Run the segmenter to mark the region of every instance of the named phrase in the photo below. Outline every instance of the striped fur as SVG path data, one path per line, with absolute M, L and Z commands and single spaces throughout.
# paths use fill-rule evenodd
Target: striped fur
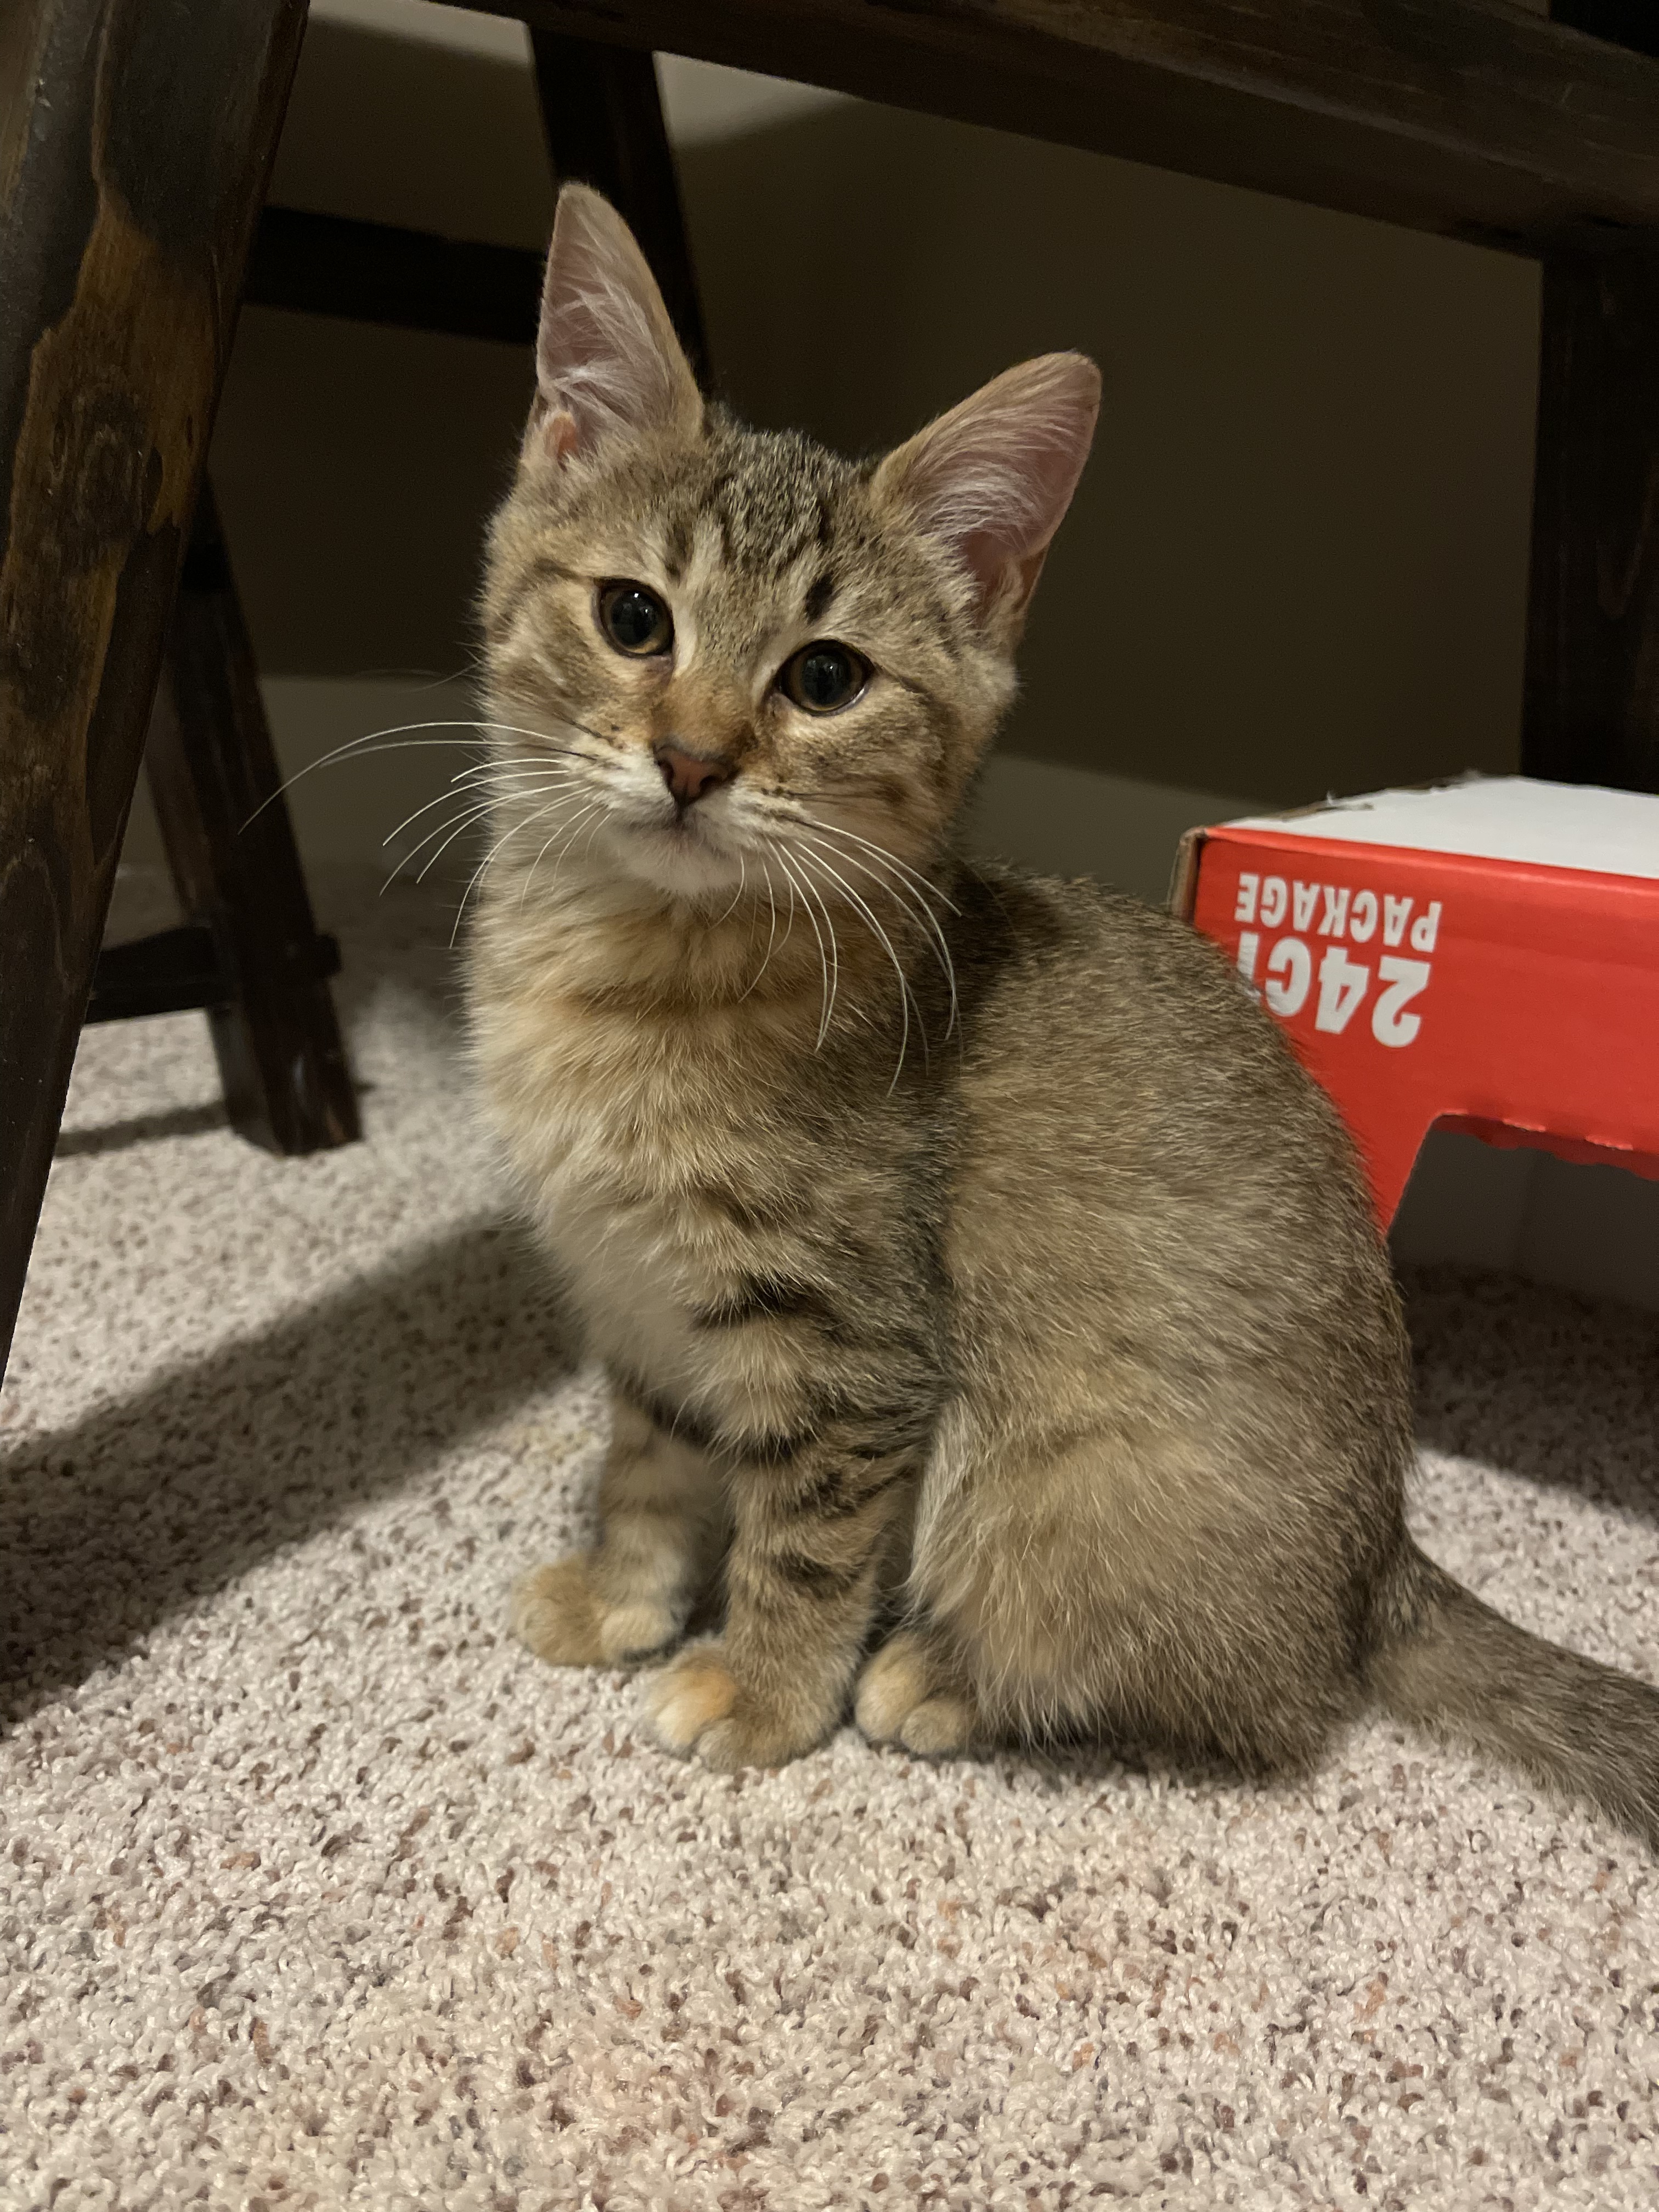
M 712 1591 L 724 1625 L 654 1673 L 647 1695 L 661 1740 L 725 1766 L 792 1758 L 854 1711 L 868 1734 L 928 1753 L 1079 1729 L 1269 1769 L 1306 1761 L 1370 1693 L 1428 1725 L 1457 1725 L 1651 1832 L 1659 1801 L 1653 1694 L 1465 1613 L 1407 1540 L 1401 1500 L 1412 1451 L 1407 1348 L 1395 1286 L 1348 1144 L 1328 1106 L 1212 950 L 1176 922 L 1104 890 L 968 866 L 952 829 L 1014 683 L 1012 656 L 1029 593 L 1086 450 L 1096 386 L 1088 365 L 1059 356 L 990 386 L 994 438 L 970 402 L 878 465 L 845 462 L 798 436 L 750 432 L 698 399 L 677 353 L 614 377 L 584 324 L 576 398 L 560 385 L 574 341 L 555 328 L 517 481 L 491 532 L 483 603 L 497 818 L 471 949 L 471 1019 L 482 1091 L 530 1212 L 612 1383 L 616 1424 L 595 1553 L 529 1573 L 514 1600 L 520 1633 L 555 1662 L 612 1662 L 669 1654 Z M 649 285 L 631 240 L 592 194 L 565 194 L 549 276 L 550 316 L 562 314 L 560 254 L 578 236 L 585 284 Z M 815 718 L 778 689 L 779 669 L 815 636 L 854 647 L 874 672 L 853 705 Z M 630 659 L 599 629 L 599 587 L 618 578 L 644 584 L 672 611 L 672 653 Z M 1500 1674 L 1522 1647 L 1540 1681 L 1597 1684 L 1587 1741 L 1565 1748 L 1559 1698 L 1495 1728 Z M 665 744 L 718 766 L 719 787 L 679 811 L 653 756 Z M 666 328 L 648 300 L 616 330 Z

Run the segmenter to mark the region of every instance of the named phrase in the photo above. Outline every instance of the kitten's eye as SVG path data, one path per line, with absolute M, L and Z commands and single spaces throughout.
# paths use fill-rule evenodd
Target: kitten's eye
M 817 715 L 833 713 L 852 702 L 865 689 L 871 673 L 870 664 L 849 648 L 830 640 L 811 642 L 790 659 L 780 673 L 779 683 L 787 696 L 799 706 Z
M 600 627 L 611 642 L 623 653 L 640 657 L 665 653 L 672 646 L 673 635 L 672 618 L 667 607 L 655 593 L 637 582 L 624 580 L 601 585 L 599 595 L 598 616 Z

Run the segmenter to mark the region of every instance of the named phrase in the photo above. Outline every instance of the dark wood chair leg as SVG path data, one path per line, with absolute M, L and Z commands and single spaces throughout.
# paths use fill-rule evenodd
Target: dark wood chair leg
M 248 252 L 303 33 L 306 0 L 10 0 L 0 19 L 0 1359 L 9 1342 L 104 924 Z
M 627 221 L 650 264 L 692 368 L 706 382 L 710 368 L 693 264 L 651 54 L 532 28 L 532 40 L 540 100 L 556 177 L 588 183 L 605 194 Z
M 1556 253 L 1546 257 L 1522 757 L 1525 773 L 1559 781 L 1659 791 L 1659 520 L 1652 492 L 1659 474 L 1659 252 L 1624 245 L 1590 257 Z
M 1659 519 L 1652 493 L 1659 477 L 1659 252 L 1650 242 L 1627 242 L 1614 233 L 1595 251 L 1553 250 L 1544 257 L 1540 387 L 1522 750 L 1524 772 L 1553 780 L 1659 791 Z M 1575 28 L 1659 56 L 1659 15 L 1646 0 L 1555 0 L 1551 15 Z
M 210 933 L 225 994 L 207 1010 L 232 1124 L 250 1139 L 283 1154 L 301 1154 L 350 1142 L 361 1134 L 356 1103 L 326 976 L 337 963 L 331 943 L 318 936 L 260 696 L 253 654 L 235 592 L 210 487 L 204 483 L 173 613 L 145 760 L 167 856 L 188 924 Z

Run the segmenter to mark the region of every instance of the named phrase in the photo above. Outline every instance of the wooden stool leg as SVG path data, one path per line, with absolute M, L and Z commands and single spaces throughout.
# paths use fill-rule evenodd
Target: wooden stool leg
M 0 15 L 0 253 L 6 295 L 0 319 L 0 1359 L 9 1346 L 106 915 L 252 235 L 303 32 L 306 0 L 9 0 Z
M 1547 253 L 1544 262 L 1540 366 L 1522 757 L 1525 773 L 1557 781 L 1659 791 L 1659 523 L 1652 493 L 1659 471 L 1659 254 L 1649 242 L 1623 242 L 1613 234 L 1601 250 Z M 1552 17 L 1594 35 L 1659 55 L 1659 13 L 1644 0 L 1553 0 Z
M 211 931 L 220 968 L 234 995 L 208 1011 L 231 1121 L 246 1137 L 281 1153 L 301 1154 L 353 1141 L 361 1130 L 327 980 L 333 948 L 318 937 L 260 696 L 254 659 L 233 583 L 210 487 L 204 483 L 174 609 L 145 759 L 172 872 L 188 920 Z
M 556 178 L 588 183 L 605 194 L 628 222 L 653 270 L 680 340 L 700 380 L 707 380 L 710 368 L 693 264 L 651 54 L 532 29 L 532 46 L 541 105 Z
M 1650 247 L 1618 245 L 1592 257 L 1558 253 L 1546 257 L 1522 762 L 1525 773 L 1557 781 L 1659 791 L 1659 517 L 1653 509 L 1653 486 L 1659 471 L 1659 255 Z

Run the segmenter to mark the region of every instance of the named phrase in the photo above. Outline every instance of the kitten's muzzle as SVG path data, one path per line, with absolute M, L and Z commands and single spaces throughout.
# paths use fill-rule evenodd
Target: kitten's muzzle
M 682 811 L 714 788 L 731 780 L 733 771 L 730 766 L 717 759 L 691 754 L 670 744 L 660 744 L 653 747 L 653 754 L 666 786 Z

